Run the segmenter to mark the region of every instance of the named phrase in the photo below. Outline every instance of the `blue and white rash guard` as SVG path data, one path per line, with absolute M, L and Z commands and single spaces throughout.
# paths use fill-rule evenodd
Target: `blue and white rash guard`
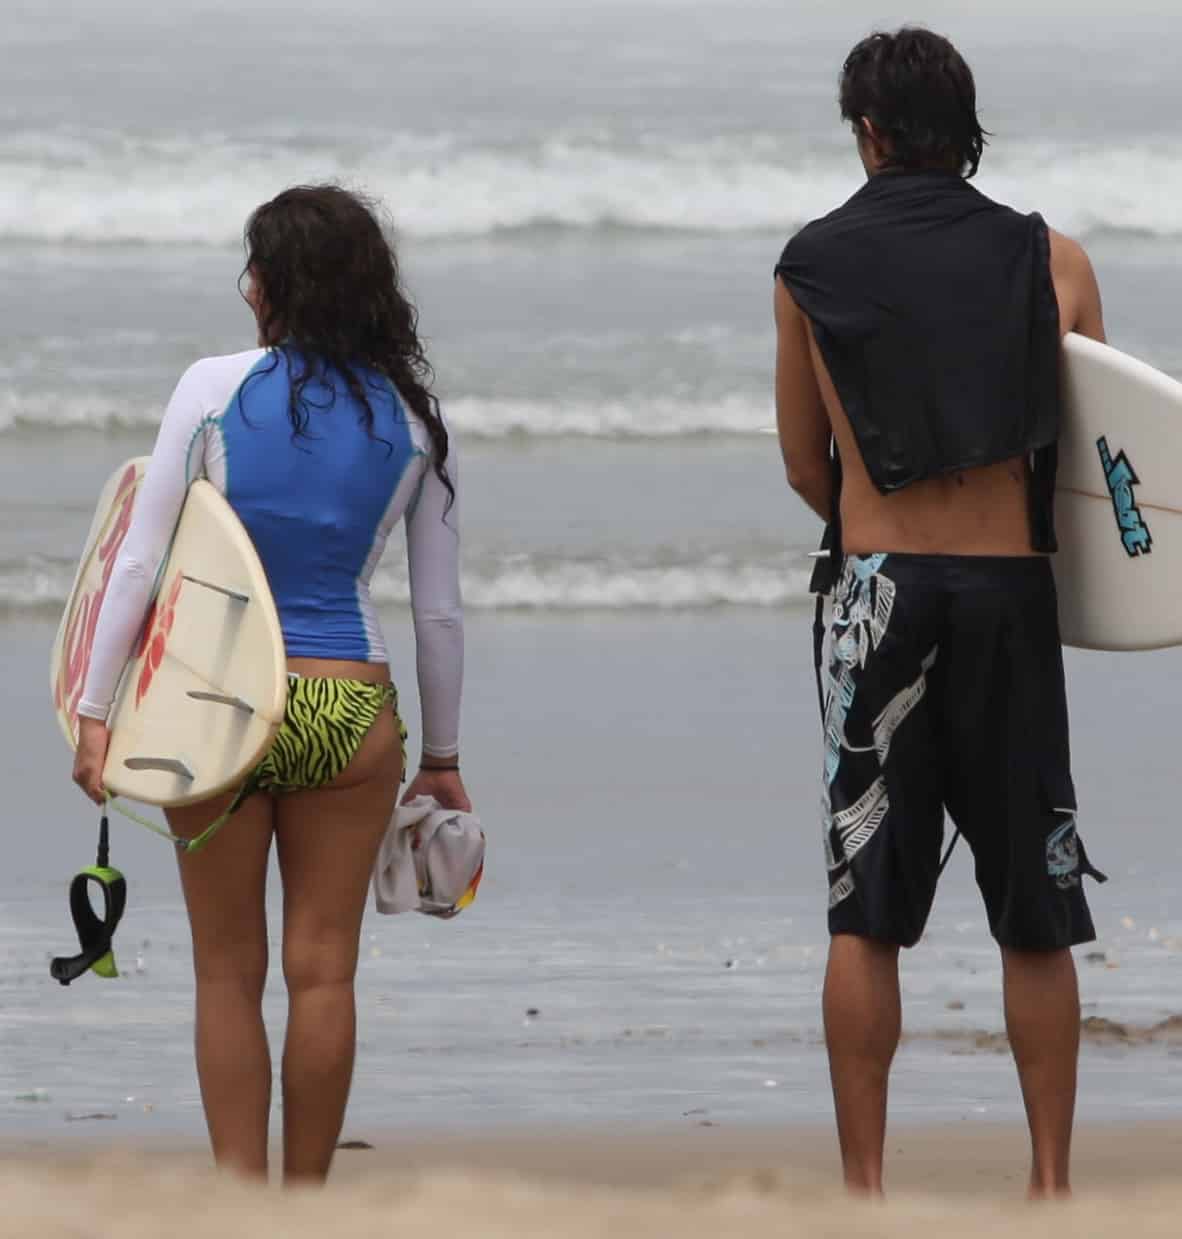
M 372 431 L 362 423 L 362 409 L 338 372 L 311 379 L 302 390 L 309 425 L 295 438 L 288 410 L 292 382 L 288 357 L 282 351 L 258 350 L 200 360 L 184 373 L 169 403 L 103 603 L 79 714 L 106 719 L 124 666 L 142 624 L 191 481 L 204 476 L 226 497 L 254 542 L 274 596 L 288 656 L 385 663 L 387 653 L 370 595 L 370 582 L 392 529 L 405 516 L 425 754 L 444 758 L 457 753 L 463 654 L 462 613 L 458 574 L 458 510 L 434 470 L 428 430 L 383 375 L 359 369 L 374 416 Z M 454 438 L 446 461 L 453 486 L 458 478 Z

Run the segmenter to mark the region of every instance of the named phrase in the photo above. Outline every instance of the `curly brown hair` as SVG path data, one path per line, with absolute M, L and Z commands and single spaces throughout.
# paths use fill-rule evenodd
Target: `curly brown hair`
M 362 410 L 363 425 L 373 435 L 373 411 L 359 367 L 382 373 L 425 424 L 431 439 L 434 470 L 454 501 L 454 487 L 446 469 L 450 441 L 431 387 L 434 376 L 418 335 L 417 312 L 402 287 L 397 255 L 379 219 L 379 206 L 361 195 L 334 184 L 292 186 L 258 207 L 245 224 L 246 273 L 255 281 L 261 296 L 258 305 L 260 341 L 274 349 L 272 369 L 284 358 L 292 378 L 289 411 L 295 438 L 308 434 L 309 411 L 303 390 L 312 379 L 332 384 L 331 371 L 339 373 Z

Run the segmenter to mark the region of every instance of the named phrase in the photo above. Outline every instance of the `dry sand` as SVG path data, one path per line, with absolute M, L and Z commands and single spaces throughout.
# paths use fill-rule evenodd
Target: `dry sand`
M 1089 1126 L 1077 1135 L 1075 1203 L 1032 1208 L 1022 1201 L 1025 1134 L 1019 1127 L 965 1123 L 936 1128 L 899 1128 L 890 1138 L 892 1200 L 884 1207 L 850 1202 L 837 1190 L 834 1140 L 828 1127 L 767 1130 L 726 1126 L 568 1130 L 390 1137 L 350 1133 L 375 1147 L 340 1152 L 332 1184 L 326 1190 L 289 1193 L 248 1186 L 211 1173 L 204 1153 L 177 1145 L 98 1152 L 100 1146 L 7 1144 L 0 1159 L 0 1236 L 54 1239 L 183 1239 L 281 1236 L 344 1239 L 405 1234 L 527 1238 L 597 1236 L 763 1236 L 922 1239 L 926 1236 L 1103 1239 L 1182 1235 L 1182 1123 Z

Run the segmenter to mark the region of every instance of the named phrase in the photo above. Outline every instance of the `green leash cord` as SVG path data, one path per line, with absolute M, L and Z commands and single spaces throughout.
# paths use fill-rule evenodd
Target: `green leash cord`
M 108 795 L 108 802 L 122 816 L 170 842 L 187 855 L 191 855 L 201 851 L 221 828 L 246 796 L 241 791 L 229 807 L 198 835 L 191 839 L 185 839 L 173 834 L 165 828 L 127 808 L 112 795 Z

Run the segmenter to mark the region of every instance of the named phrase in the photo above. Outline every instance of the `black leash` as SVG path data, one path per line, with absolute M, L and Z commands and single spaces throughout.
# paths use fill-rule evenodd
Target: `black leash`
M 112 941 L 126 906 L 127 889 L 124 875 L 109 864 L 109 830 L 107 814 L 104 809 L 100 822 L 96 864 L 83 870 L 74 877 L 69 888 L 70 909 L 81 948 L 75 956 L 54 958 L 50 965 L 51 976 L 63 985 L 68 985 L 90 970 L 105 978 L 118 977 Z M 89 889 L 92 883 L 98 887 L 103 897 L 103 915 L 99 918 L 92 907 Z

